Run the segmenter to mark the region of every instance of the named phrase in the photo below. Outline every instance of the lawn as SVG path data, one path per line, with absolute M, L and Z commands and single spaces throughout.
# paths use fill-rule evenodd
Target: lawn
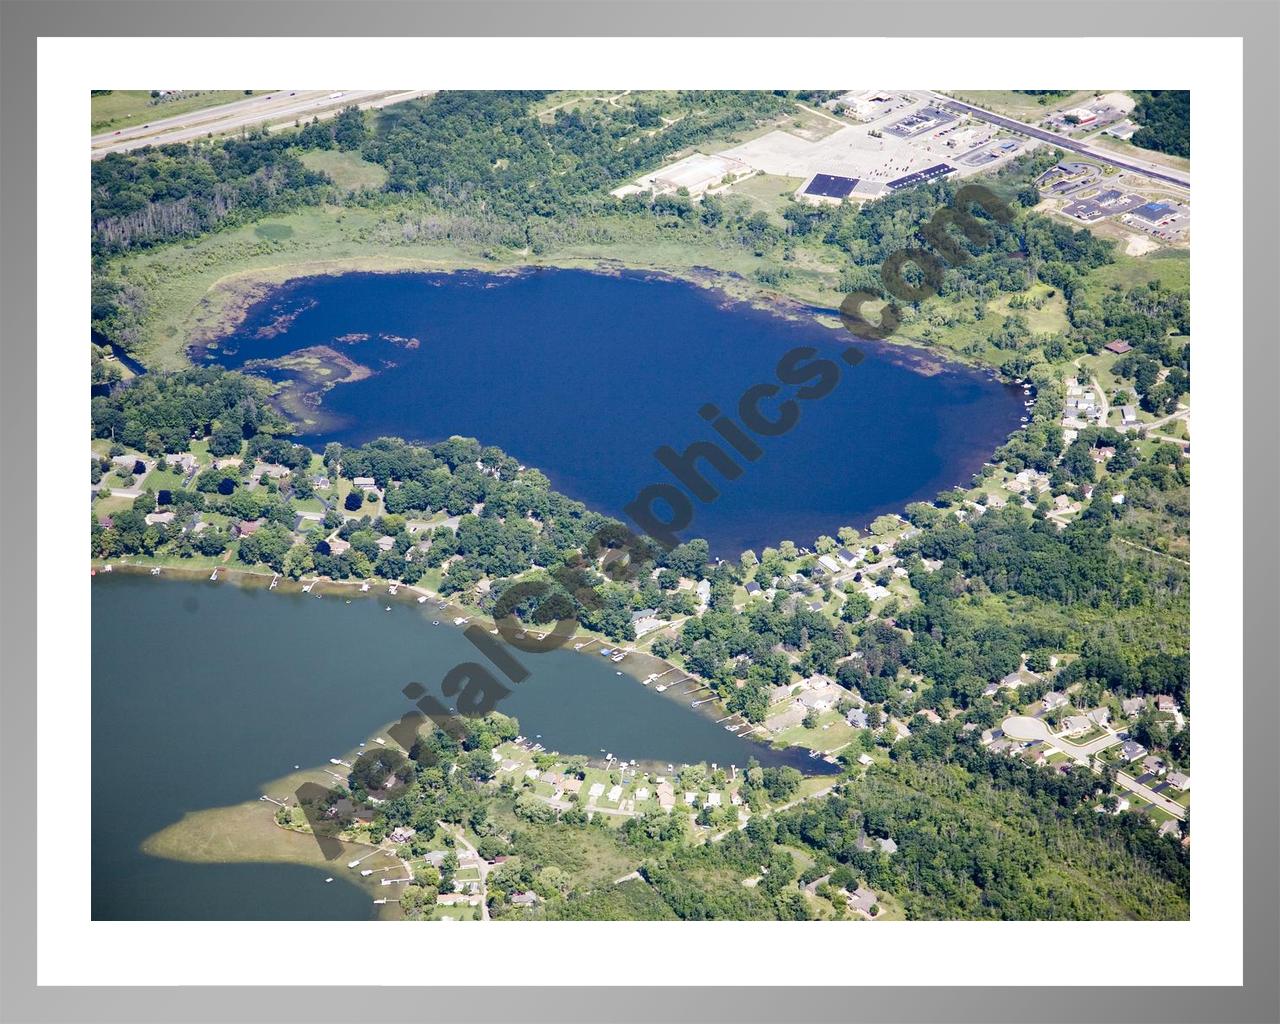
M 111 496 L 110 497 L 95 499 L 93 503 L 93 511 L 95 516 L 99 518 L 126 511 L 132 508 L 134 498 Z
M 472 921 L 480 919 L 480 909 L 466 904 L 457 904 L 452 906 L 437 905 L 427 918 L 427 920 L 436 921 L 450 920 L 457 921 Z
M 181 489 L 183 484 L 184 476 L 179 473 L 168 470 L 157 470 L 152 471 L 145 479 L 145 488 L 157 492 L 163 489 L 172 491 Z
M 245 98 L 247 92 L 240 90 L 194 91 L 180 98 L 153 104 L 149 90 L 113 90 L 106 94 L 91 97 L 91 132 L 98 134 L 143 125 L 155 120 L 178 116 L 208 107 L 228 103 Z
M 817 728 L 805 728 L 802 724 L 788 728 L 775 737 L 775 743 L 787 745 L 796 745 L 811 749 L 827 751 L 843 746 L 856 738 L 860 730 L 850 726 L 838 712 L 829 709 L 819 714 Z

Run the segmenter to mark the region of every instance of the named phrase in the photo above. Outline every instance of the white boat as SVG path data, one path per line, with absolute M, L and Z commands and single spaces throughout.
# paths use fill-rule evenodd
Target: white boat
M 330 883 L 334 881 L 333 877 L 326 877 L 325 882 Z
M 427 597 L 424 595 L 418 597 L 417 603 L 421 604 L 427 602 Z
M 360 874 L 365 877 L 369 876 L 373 873 L 373 869 L 362 869 Z
M 160 575 L 161 569 L 158 567 L 153 567 L 150 571 L 150 575 L 155 576 Z
M 463 617 L 455 617 L 454 622 L 455 625 L 461 625 L 465 624 L 469 622 L 469 618 Z
M 664 684 L 656 687 L 656 691 L 660 693 L 665 692 L 669 685 Z
M 361 583 L 360 590 L 362 592 L 366 592 L 370 590 L 370 586 L 367 581 Z

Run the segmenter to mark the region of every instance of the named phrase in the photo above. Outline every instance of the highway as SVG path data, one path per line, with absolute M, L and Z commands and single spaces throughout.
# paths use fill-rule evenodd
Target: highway
M 91 137 L 91 157 L 98 160 L 112 152 L 122 152 L 150 145 L 186 142 L 212 134 L 224 134 L 264 124 L 271 128 L 291 125 L 297 120 L 308 121 L 315 117 L 328 118 L 353 105 L 366 109 L 376 109 L 431 94 L 434 90 L 395 91 L 391 90 L 353 91 L 331 90 L 278 90 L 267 95 L 252 97 L 167 118 L 159 118 L 146 124 Z
M 951 110 L 971 116 L 997 126 L 1112 165 L 1190 191 L 1190 177 L 1188 173 L 1130 158 L 1121 158 L 1109 151 L 1092 147 L 1085 142 L 1064 138 L 1049 131 L 1008 118 L 934 92 L 935 99 Z

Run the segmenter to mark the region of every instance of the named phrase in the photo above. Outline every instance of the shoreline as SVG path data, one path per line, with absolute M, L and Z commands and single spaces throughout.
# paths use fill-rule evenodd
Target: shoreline
M 948 365 L 980 370 L 1007 384 L 996 366 L 954 350 L 939 347 L 897 333 L 884 339 L 865 339 L 850 332 L 840 320 L 838 308 L 787 290 L 756 284 L 737 271 L 701 264 L 676 265 L 600 253 L 585 256 L 571 255 L 494 262 L 479 256 L 402 256 L 388 251 L 323 259 L 299 259 L 261 267 L 232 271 L 215 279 L 184 317 L 186 340 L 179 350 L 185 366 L 205 365 L 199 355 L 218 348 L 221 338 L 240 327 L 252 307 L 282 286 L 307 278 L 336 277 L 351 273 L 388 274 L 450 274 L 472 272 L 508 278 L 542 270 L 578 270 L 615 276 L 628 272 L 685 283 L 718 293 L 722 306 L 740 304 L 793 321 L 816 323 L 833 331 L 847 334 L 849 343 L 876 345 L 886 351 L 903 350 L 917 356 L 904 358 L 903 365 L 920 373 L 919 363 L 926 361 L 945 371 Z M 141 352 L 130 357 L 146 368 Z
M 696 265 L 685 267 L 663 266 L 603 255 L 497 264 L 468 260 L 373 254 L 329 260 L 309 260 L 235 272 L 219 278 L 211 285 L 200 305 L 209 307 L 211 296 L 220 298 L 212 320 L 194 325 L 184 354 L 190 366 L 203 364 L 192 356 L 218 346 L 220 339 L 238 328 L 247 318 L 250 309 L 277 289 L 296 281 L 349 274 L 438 274 L 481 273 L 497 277 L 513 277 L 545 270 L 579 270 L 613 277 L 628 273 L 687 284 L 718 293 L 721 309 L 740 304 L 795 322 L 810 322 L 847 335 L 847 342 L 882 347 L 885 351 L 905 350 L 899 365 L 928 376 L 953 366 L 981 370 L 1005 384 L 997 367 L 960 352 L 946 350 L 897 334 L 881 339 L 864 338 L 849 331 L 841 321 L 838 307 L 821 305 L 787 292 L 754 284 L 737 272 Z
M 410 607 L 425 603 L 442 613 L 442 623 L 449 618 L 481 618 L 492 630 L 497 624 L 482 610 L 453 602 L 419 585 L 396 584 L 397 594 L 390 593 L 391 581 L 334 580 L 327 577 L 314 577 L 309 585 L 302 579 L 297 580 L 256 569 L 218 565 L 216 571 L 220 582 L 227 582 L 250 589 L 275 589 L 269 586 L 273 577 L 292 585 L 285 593 L 299 595 L 306 593 L 319 597 L 326 593 L 393 600 Z M 615 670 L 648 689 L 644 678 L 675 673 L 677 682 L 669 684 L 670 689 L 696 682 L 698 692 L 708 685 L 683 667 L 646 651 L 631 647 L 625 663 Z M 210 581 L 209 568 L 158 566 L 142 563 L 93 559 L 91 575 L 113 575 L 118 572 L 131 576 L 175 576 L 184 582 Z M 598 652 L 590 646 L 617 648 L 619 643 L 584 630 L 580 628 L 566 644 L 554 649 L 585 656 Z M 711 698 L 700 698 L 698 705 L 686 709 L 720 725 L 731 719 L 747 720 L 739 713 L 730 712 L 718 695 Z M 790 750 L 813 752 L 817 749 L 799 744 L 776 745 L 768 736 L 756 738 L 756 733 L 765 727 L 757 722 L 749 729 L 734 734 L 741 738 L 779 752 Z M 632 668 L 639 659 L 648 660 L 642 675 Z M 671 701 L 684 694 L 651 693 Z M 817 751 L 816 760 L 825 762 L 823 751 Z M 365 581 L 371 585 L 368 591 L 358 589 Z M 595 755 L 577 752 L 592 761 Z M 161 573 L 151 572 L 160 567 Z

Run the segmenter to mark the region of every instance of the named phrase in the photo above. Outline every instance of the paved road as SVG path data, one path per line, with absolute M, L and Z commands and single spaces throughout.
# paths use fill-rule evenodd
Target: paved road
M 147 124 L 95 136 L 91 140 L 91 159 L 99 159 L 111 152 L 122 152 L 147 146 L 190 141 L 211 134 L 223 134 L 263 124 L 273 127 L 291 125 L 298 120 L 307 121 L 314 117 L 329 118 L 353 104 L 363 109 L 376 109 L 431 94 L 433 90 L 398 91 L 394 90 L 355 91 L 325 90 L 295 91 L 280 90 L 266 96 L 252 97 L 168 118 L 160 118 Z
M 1076 744 L 1053 735 L 1048 725 L 1040 719 L 1026 716 L 1012 716 L 1002 723 L 1003 732 L 1009 737 L 1023 741 L 1040 740 L 1060 750 L 1080 763 L 1089 764 L 1093 755 L 1121 741 L 1118 734 L 1111 732 L 1087 744 Z M 1120 770 L 1116 775 L 1116 784 L 1181 820 L 1185 817 L 1185 808 Z
M 1181 821 L 1185 817 L 1186 808 L 1122 772 L 1118 772 L 1116 776 L 1116 783 L 1120 786 L 1170 814 Z
M 935 99 L 955 112 L 963 113 L 995 125 L 1051 144 L 1153 179 L 1190 190 L 1190 174 L 1132 158 L 1121 158 L 1106 150 L 1095 148 L 1084 142 L 1062 137 L 1046 130 L 996 114 L 978 107 L 934 93 Z
M 1088 764 L 1093 755 L 1121 741 L 1121 737 L 1116 733 L 1108 731 L 1103 735 L 1085 744 L 1074 743 L 1053 733 L 1048 723 L 1037 717 L 1021 716 L 1012 716 L 1004 721 L 1001 726 L 1003 733 L 1010 738 L 1021 741 L 1039 740 L 1059 750 L 1079 763 Z

